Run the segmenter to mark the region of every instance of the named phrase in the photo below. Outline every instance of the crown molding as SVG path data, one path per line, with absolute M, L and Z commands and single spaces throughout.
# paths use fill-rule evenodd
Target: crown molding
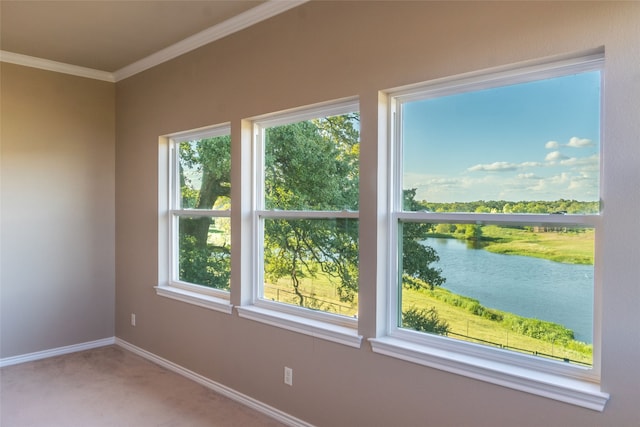
M 298 6 L 310 0 L 269 0 L 264 3 L 238 15 L 193 35 L 185 39 L 122 68 L 114 72 L 115 82 L 119 81 L 151 68 L 217 40 Z
M 0 50 L 0 62 L 4 62 L 89 78 L 111 82 L 117 82 L 163 63 L 212 42 L 251 26 L 309 1 L 310 0 L 268 0 L 262 4 L 191 36 L 185 39 L 122 68 L 112 73 L 35 57 Z
M 4 62 L 8 63 L 57 72 L 82 77 L 110 82 L 115 82 L 115 76 L 111 73 L 103 71 L 64 63 L 35 57 L 6 51 L 0 51 L 0 62 Z

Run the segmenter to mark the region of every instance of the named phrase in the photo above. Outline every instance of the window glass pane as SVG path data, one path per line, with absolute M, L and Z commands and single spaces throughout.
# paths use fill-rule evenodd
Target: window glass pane
M 191 283 L 214 288 L 228 290 L 230 283 L 230 251 L 231 247 L 230 226 L 230 218 L 192 217 L 179 217 L 178 221 L 179 235 L 179 258 L 178 262 L 179 280 Z
M 413 194 L 413 199 L 424 203 L 404 203 L 404 210 L 424 210 L 450 212 L 525 213 L 599 213 L 600 127 L 600 71 L 594 71 L 536 81 L 402 103 L 402 189 Z
M 352 317 L 357 315 L 358 270 L 358 219 L 298 219 L 294 220 L 278 219 L 264 219 L 264 277 L 263 298 L 284 303 Z
M 208 209 L 223 210 L 230 209 L 230 135 L 182 142 L 178 144 L 179 178 L 180 197 L 178 203 L 181 209 Z
M 436 224 L 401 222 L 399 226 L 401 239 L 399 264 L 401 268 L 400 304 L 402 314 L 399 320 L 402 327 L 572 363 L 584 365 L 592 365 L 594 273 L 594 230 L 590 228 L 479 225 L 473 224 Z
M 359 156 L 359 113 L 355 113 L 321 118 L 267 128 L 265 132 L 264 189 L 264 209 L 301 210 L 358 210 Z

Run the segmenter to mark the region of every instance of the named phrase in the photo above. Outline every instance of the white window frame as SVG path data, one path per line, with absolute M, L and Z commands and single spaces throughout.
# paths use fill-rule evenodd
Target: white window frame
M 335 314 L 268 300 L 262 298 L 264 287 L 264 219 L 337 219 L 342 218 L 359 219 L 359 213 L 355 211 L 324 211 L 266 210 L 264 206 L 264 146 L 265 130 L 271 127 L 295 123 L 307 120 L 350 113 L 359 110 L 358 98 L 348 98 L 258 117 L 252 119 L 253 128 L 252 195 L 252 255 L 254 268 L 251 280 L 251 296 L 249 304 L 235 307 L 241 317 L 358 348 L 360 347 L 362 338 L 357 332 L 358 324 L 357 319 Z
M 160 171 L 159 190 L 159 284 L 155 287 L 157 295 L 188 303 L 228 314 L 232 314 L 232 308 L 229 291 L 212 288 L 179 280 L 179 243 L 178 222 L 180 217 L 193 217 L 204 216 L 214 218 L 231 218 L 231 210 L 182 209 L 180 205 L 180 198 L 181 192 L 178 175 L 179 168 L 178 145 L 183 142 L 228 135 L 232 134 L 229 123 L 169 135 L 160 138 L 159 167 Z
M 600 51 L 586 55 L 564 58 L 554 61 L 523 64 L 443 79 L 393 90 L 387 92 L 390 148 L 389 157 L 389 209 L 387 237 L 390 243 L 386 317 L 386 331 L 378 337 L 369 339 L 374 352 L 547 397 L 596 410 L 602 411 L 609 395 L 600 390 L 601 303 L 602 288 L 601 277 L 597 260 L 601 259 L 602 214 L 588 215 L 446 213 L 412 212 L 402 211 L 401 115 L 403 103 L 417 100 L 444 96 L 596 70 L 604 74 L 604 52 Z M 594 288 L 594 339 L 593 368 L 587 368 L 440 336 L 403 329 L 398 326 L 399 294 L 398 228 L 399 221 L 415 221 L 433 223 L 519 225 L 553 225 L 594 227 L 596 234 Z M 604 178 L 602 170 L 604 160 L 601 155 L 600 189 Z

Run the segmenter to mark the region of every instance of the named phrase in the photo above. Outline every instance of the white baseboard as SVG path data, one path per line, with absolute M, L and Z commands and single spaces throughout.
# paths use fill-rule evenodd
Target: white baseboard
M 65 354 L 77 352 L 114 344 L 116 343 L 116 337 L 111 337 L 94 341 L 76 344 L 52 349 L 26 354 L 4 358 L 0 359 L 0 367 L 4 367 L 47 358 Z
M 21 355 L 4 358 L 0 359 L 0 367 L 9 366 L 47 358 L 91 349 L 115 344 L 189 379 L 244 405 L 249 407 L 291 427 L 314 427 L 313 425 L 292 416 L 286 413 L 214 381 L 163 358 L 116 337 L 112 337 L 103 339 Z
M 313 425 L 299 419 L 259 401 L 234 390 L 226 386 L 187 369 L 170 361 L 129 343 L 119 338 L 115 338 L 115 344 L 170 370 L 202 385 L 233 400 L 260 412 L 280 422 L 292 427 L 313 427 Z

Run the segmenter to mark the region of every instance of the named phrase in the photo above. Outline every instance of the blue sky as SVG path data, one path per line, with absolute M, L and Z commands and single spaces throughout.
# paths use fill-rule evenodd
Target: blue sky
M 551 79 L 407 103 L 403 107 L 403 188 L 417 188 L 417 200 L 443 202 L 485 200 L 556 200 L 560 198 L 593 201 L 599 200 L 600 90 L 600 73 L 596 71 Z

